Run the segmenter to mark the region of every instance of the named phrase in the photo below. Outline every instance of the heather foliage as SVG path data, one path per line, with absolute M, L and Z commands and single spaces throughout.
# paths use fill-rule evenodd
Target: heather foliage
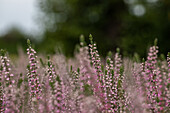
M 43 54 L 37 57 L 36 52 L 32 47 L 29 39 L 28 42 L 27 56 L 21 50 L 20 52 L 19 58 L 12 63 L 6 51 L 1 50 L 0 67 L 0 111 L 6 113 L 25 113 L 29 112 L 36 113 L 108 113 L 123 113 L 121 112 L 130 113 L 164 113 L 170 111 L 169 106 L 170 94 L 169 90 L 170 78 L 170 53 L 168 53 L 167 59 L 160 60 L 157 55 L 158 51 L 157 40 L 155 40 L 155 44 L 149 50 L 147 59 L 141 62 L 126 58 L 122 58 L 119 47 L 116 53 L 109 52 L 107 57 L 103 61 L 98 52 L 97 46 L 93 39 L 92 35 L 90 35 L 90 43 L 88 46 L 86 43 L 83 36 L 80 37 L 80 43 L 79 52 L 75 52 L 75 58 L 66 59 L 62 54 L 58 54 L 45 58 Z

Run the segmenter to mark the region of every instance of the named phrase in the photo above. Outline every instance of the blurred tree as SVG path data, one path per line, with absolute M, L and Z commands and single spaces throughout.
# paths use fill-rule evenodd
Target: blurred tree
M 142 57 L 146 56 L 146 50 L 149 46 L 149 45 L 153 44 L 154 39 L 157 38 L 158 38 L 158 45 L 161 53 L 167 54 L 168 51 L 170 51 L 170 33 L 169 35 L 170 29 L 170 1 L 168 0 L 145 0 L 141 2 L 140 0 L 134 0 L 134 2 L 127 2 L 128 7 L 129 5 L 129 10 L 130 14 L 125 16 L 123 21 L 122 32 L 121 38 L 122 40 L 120 44 L 121 48 L 127 53 L 124 54 L 133 54 L 134 52 L 135 51 L 141 55 Z M 144 10 L 143 14 L 139 15 L 142 11 L 139 6 Z M 127 0 L 129 1 L 131 0 Z
M 143 58 L 146 54 L 146 50 L 148 46 L 152 43 L 155 38 L 158 38 L 161 52 L 166 53 L 170 49 L 169 45 L 170 41 L 170 37 L 169 33 L 170 27 L 170 0 L 39 0 L 39 6 L 44 14 L 41 21 L 43 24 L 45 29 L 42 51 L 45 47 L 48 52 L 54 52 L 54 46 L 59 46 L 63 51 L 69 55 L 73 53 L 74 47 L 78 42 L 80 34 L 87 36 L 91 33 L 94 36 L 95 40 L 98 44 L 99 51 L 102 55 L 106 55 L 107 51 L 112 50 L 113 52 L 118 45 L 123 49 L 125 55 L 133 54 L 135 52 L 139 53 Z
M 64 48 L 65 53 L 69 54 L 73 53 L 74 48 L 75 44 L 79 43 L 79 38 L 80 34 L 84 34 L 87 38 L 90 33 L 93 34 L 94 37 L 99 46 L 99 48 L 100 52 L 104 55 L 108 52 L 106 51 L 113 50 L 117 45 L 117 40 L 119 39 L 121 30 L 123 15 L 129 12 L 127 12 L 127 8 L 123 0 L 42 0 L 38 2 L 41 9 L 44 13 L 43 22 L 46 29 L 45 31 L 44 40 L 42 45 L 48 49 L 48 51 L 54 51 L 53 46 L 55 45 L 59 45 L 62 49 Z
M 12 27 L 5 35 L 1 36 L 0 37 L 0 49 L 4 49 L 6 50 L 11 54 L 16 54 L 17 52 L 17 50 L 19 46 L 24 48 L 25 50 L 26 48 L 26 35 L 21 32 L 18 28 L 14 27 Z

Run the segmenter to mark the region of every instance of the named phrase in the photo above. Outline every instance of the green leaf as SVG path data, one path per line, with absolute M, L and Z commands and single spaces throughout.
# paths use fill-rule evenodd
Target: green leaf
M 73 70 L 72 66 L 71 64 L 70 69 L 71 73 L 73 71 L 72 68 Z
M 23 81 L 23 79 L 19 79 L 18 82 L 17 86 L 18 86 L 19 89 Z
M 31 44 L 31 43 L 29 39 L 27 39 L 27 44 L 30 48 Z
M 89 38 L 91 42 L 93 39 L 92 35 L 90 33 Z
M 110 50 L 108 53 L 108 57 L 112 58 L 110 57 L 112 57 L 112 52 Z
M 102 72 L 104 72 L 104 65 L 102 63 L 101 68 Z
M 120 68 L 120 72 L 121 76 L 123 76 L 124 68 L 122 65 Z
M 118 53 L 120 53 L 120 48 L 117 48 L 116 51 Z
M 27 68 L 30 69 L 30 65 L 27 65 Z
M 91 34 L 89 35 L 89 39 L 91 43 L 92 45 L 93 43 L 93 38 Z
M 50 60 L 50 55 L 49 56 L 48 54 L 47 59 Z
M 140 58 L 139 54 L 135 52 L 134 55 L 134 61 L 138 63 L 140 62 Z
M 61 80 L 59 76 L 57 76 L 56 78 L 56 82 L 57 80 L 60 84 L 61 82 Z
M 158 41 L 157 37 L 154 41 L 154 46 L 157 46 Z
M 2 49 L 0 50 L 1 52 L 1 56 L 5 56 L 6 52 L 6 50 Z
M 53 90 L 54 88 L 54 86 L 55 82 L 49 82 L 49 86 L 50 85 Z
M 166 60 L 165 56 L 166 55 L 162 54 L 161 53 L 160 58 L 162 61 Z
M 40 58 L 40 62 L 43 67 L 45 67 L 45 65 L 42 59 L 43 58 Z
M 87 84 L 85 84 L 84 87 L 84 92 L 86 96 L 89 96 L 93 94 L 93 92 L 91 86 Z
M 110 60 L 108 58 L 107 60 L 107 64 L 109 65 L 110 64 Z
M 48 64 L 49 68 L 51 64 L 50 63 L 49 61 Z
M 113 78 L 114 75 L 114 70 L 112 68 L 111 72 Z
M 106 70 L 105 70 L 105 74 L 106 76 L 108 71 Z
M 142 60 L 143 64 L 145 61 L 144 57 Z
M 77 72 L 80 73 L 80 69 L 78 68 L 77 67 Z
M 84 44 L 85 40 L 84 35 L 80 35 L 80 42 L 83 42 Z

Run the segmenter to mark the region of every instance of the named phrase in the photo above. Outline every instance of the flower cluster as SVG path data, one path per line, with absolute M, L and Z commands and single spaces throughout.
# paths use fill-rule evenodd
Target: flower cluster
M 37 110 L 37 108 L 39 105 L 39 101 L 38 101 L 41 97 L 41 89 L 42 91 L 41 87 L 38 73 L 37 72 L 38 67 L 37 66 L 37 59 L 36 61 L 37 56 L 36 55 L 35 56 L 36 52 L 31 46 L 31 44 L 29 40 L 27 40 L 28 46 L 27 53 L 29 61 L 29 65 L 27 67 L 27 71 L 28 81 L 30 90 L 29 94 L 30 92 L 30 100 L 31 108 L 33 112 L 37 112 L 40 110 Z
M 4 110 L 3 103 L 4 105 L 4 97 L 3 86 L 2 82 L 3 78 L 2 69 L 2 65 L 0 68 L 0 112 L 3 112 Z
M 158 52 L 157 40 L 155 41 L 155 45 L 150 47 L 146 61 L 143 59 L 141 63 L 140 60 L 135 54 L 135 61 L 129 58 L 123 58 L 118 47 L 115 54 L 110 52 L 105 59 L 100 57 L 96 44 L 93 40 L 92 34 L 89 36 L 90 40 L 90 44 L 86 46 L 85 38 L 81 34 L 79 52 L 76 52 L 74 58 L 66 59 L 60 54 L 51 55 L 45 60 L 46 57 L 39 55 L 41 64 L 39 64 L 36 52 L 32 47 L 30 42 L 28 39 L 28 50 L 27 48 L 28 63 L 22 63 L 27 61 L 24 54 L 20 54 L 22 58 L 16 59 L 14 64 L 19 63 L 16 65 L 10 65 L 12 64 L 7 53 L 3 50 L 1 51 L 0 60 L 0 112 L 5 113 L 18 113 L 22 112 L 41 113 L 142 113 L 146 112 L 151 113 L 168 113 L 170 104 L 170 91 L 169 87 L 170 81 L 170 53 L 168 53 L 167 59 L 159 59 Z M 23 70 L 24 67 L 28 69 Z M 19 64 L 22 64 L 22 68 Z
M 31 96 L 33 100 L 32 101 L 40 99 L 39 93 L 41 92 L 41 86 L 39 80 L 39 75 L 37 73 L 37 68 L 38 70 L 37 63 L 37 59 L 36 61 L 37 56 L 35 55 L 36 53 L 36 51 L 32 48 L 29 40 L 28 39 L 28 43 L 27 41 L 29 48 L 28 46 L 27 52 L 29 60 L 28 71 L 27 76 L 28 74 L 29 83 L 31 92 Z
M 1 89 L 2 87 L 1 92 L 1 108 L 2 106 L 1 110 L 8 113 L 9 112 L 16 112 L 17 110 L 14 103 L 15 97 L 15 93 L 14 88 L 15 90 L 14 86 L 15 87 L 14 85 L 15 81 L 13 78 L 14 78 L 14 74 L 12 74 L 11 70 L 11 66 L 10 61 L 7 55 L 7 52 L 5 50 L 1 50 L 1 73 L 0 71 L 1 77 Z
M 151 47 L 150 48 L 148 54 L 147 60 L 145 62 L 141 63 L 141 70 L 137 73 L 135 78 L 138 85 L 138 90 L 142 96 L 146 97 L 144 103 L 145 101 L 146 105 L 142 107 L 150 112 L 160 112 L 158 113 L 164 112 L 168 112 L 169 100 L 168 82 L 167 80 L 169 79 L 167 69 L 168 65 L 167 67 L 162 64 L 160 67 L 159 63 L 160 65 L 160 62 L 158 62 L 158 57 L 157 55 L 158 51 L 157 40 L 155 40 L 155 45 Z

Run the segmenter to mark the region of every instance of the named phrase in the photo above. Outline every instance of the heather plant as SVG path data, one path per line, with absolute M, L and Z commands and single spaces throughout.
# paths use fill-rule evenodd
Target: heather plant
M 167 105 L 166 100 L 167 96 L 167 86 L 166 79 L 168 79 L 166 74 L 168 73 L 164 72 L 163 73 L 163 69 L 160 69 L 163 67 L 159 67 L 158 64 L 157 55 L 158 51 L 157 40 L 155 40 L 155 42 L 154 46 L 150 47 L 147 59 L 145 62 L 144 72 L 144 76 L 146 87 L 146 91 L 147 99 L 146 101 L 148 106 L 147 106 L 150 111 L 155 112 L 167 112 Z
M 75 57 L 68 59 L 63 55 L 58 53 L 54 55 L 48 55 L 47 59 L 45 55 L 37 55 L 36 51 L 33 48 L 30 41 L 28 39 L 27 60 L 25 54 L 20 50 L 20 55 L 18 60 L 12 63 L 6 51 L 1 50 L 0 75 L 0 109 L 2 113 L 25 113 L 29 112 L 36 113 L 141 113 L 165 113 L 170 111 L 169 106 L 170 94 L 169 90 L 170 78 L 170 53 L 168 53 L 166 60 L 165 58 L 159 59 L 157 54 L 158 52 L 157 40 L 155 40 L 154 46 L 151 46 L 148 52 L 148 57 L 140 62 L 139 56 L 135 53 L 134 59 L 124 58 L 120 53 L 120 49 L 116 48 L 116 53 L 109 52 L 106 58 L 102 59 L 97 49 L 97 45 L 93 40 L 92 34 L 89 36 L 90 40 L 90 45 L 86 44 L 84 36 L 80 35 L 80 45 L 77 52 L 75 52 Z M 41 62 L 37 62 L 39 58 Z
M 2 68 L 1 66 L 0 73 L 0 112 L 3 112 L 3 94 L 4 96 L 3 92 L 2 79 Z
M 100 99 L 98 99 L 98 104 L 101 106 L 104 102 L 104 95 L 105 97 L 103 90 L 104 81 L 103 80 L 103 76 L 101 64 L 101 60 L 99 55 L 98 53 L 97 46 L 95 42 L 93 42 L 93 38 L 91 34 L 90 35 L 89 37 L 90 41 L 89 47 L 90 51 L 90 57 L 92 66 L 94 69 L 95 74 L 94 75 L 93 77 L 95 82 L 94 81 L 92 85 L 93 89 L 93 92 L 96 97 Z M 101 108 L 104 110 L 105 108 L 102 106 Z
M 168 64 L 165 65 L 158 60 L 158 54 L 157 56 L 158 51 L 157 40 L 155 40 L 154 46 L 150 47 L 148 54 L 147 60 L 142 62 L 140 65 L 140 69 L 139 71 L 133 70 L 133 75 L 136 81 L 137 87 L 137 91 L 139 91 L 141 96 L 145 97 L 145 100 L 143 101 L 144 105 L 143 108 L 147 110 L 149 112 L 154 112 L 152 113 L 159 112 L 168 112 L 169 110 L 169 93 L 168 78 L 169 80 L 168 73 Z
M 59 113 L 65 110 L 65 106 L 64 95 L 63 88 L 64 88 L 63 84 L 64 86 L 62 79 L 58 76 L 56 72 L 53 64 L 52 61 L 51 62 L 49 55 L 48 57 L 48 62 L 47 73 L 49 84 L 51 91 L 51 98 L 52 106 L 53 106 L 51 111 L 49 112 L 59 112 Z
M 11 71 L 11 66 L 10 61 L 8 57 L 7 52 L 5 50 L 1 50 L 1 75 L 2 73 L 1 77 L 2 75 L 1 79 L 2 91 L 1 90 L 2 94 L 1 93 L 2 97 L 2 112 L 7 112 L 7 113 L 11 112 L 15 112 L 13 111 L 17 112 L 17 107 L 16 107 L 14 102 L 16 98 L 15 95 L 16 94 L 15 91 L 15 87 L 14 82 L 15 84 L 14 75 Z
M 28 72 L 27 73 L 29 85 L 30 90 L 29 94 L 30 92 L 30 102 L 31 108 L 33 112 L 37 112 L 36 108 L 37 108 L 39 104 L 39 100 L 41 97 L 40 98 L 41 94 L 41 89 L 42 91 L 39 79 L 39 76 L 37 72 L 38 67 L 37 66 L 37 62 L 36 57 L 37 59 L 36 52 L 31 46 L 31 44 L 29 40 L 27 40 L 28 47 L 27 52 L 29 61 L 29 65 L 27 66 L 27 70 Z

